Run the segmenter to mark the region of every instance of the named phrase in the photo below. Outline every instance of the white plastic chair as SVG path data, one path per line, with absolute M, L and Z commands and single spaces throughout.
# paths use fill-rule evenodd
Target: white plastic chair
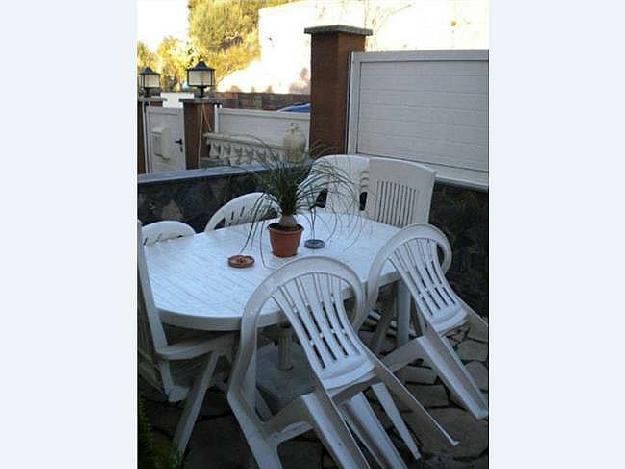
M 190 236 L 196 234 L 195 230 L 188 224 L 176 221 L 163 221 L 144 225 L 142 232 L 142 240 L 144 245 L 151 245 L 160 242 L 181 237 Z
M 143 226 L 142 233 L 142 238 L 144 246 L 150 246 L 162 242 L 183 237 L 191 236 L 196 234 L 193 228 L 188 224 L 176 221 L 162 221 L 153 223 Z M 182 340 L 191 339 L 197 339 L 200 335 L 210 336 L 210 333 L 205 333 L 200 331 L 176 327 L 171 325 L 163 324 L 165 335 L 169 341 L 177 342 Z
M 254 192 L 230 200 L 215 213 L 208 222 L 204 230 L 206 232 L 214 230 L 219 224 L 223 222 L 225 227 L 240 224 L 253 222 L 259 215 L 263 216 L 266 214 L 258 212 L 261 208 L 269 210 L 277 206 L 261 192 Z
M 365 156 L 356 154 L 337 154 L 335 155 L 327 155 L 320 158 L 315 162 L 323 162 L 331 164 L 344 172 L 347 177 L 352 181 L 353 185 L 351 194 L 339 193 L 345 191 L 338 188 L 329 188 L 325 203 L 325 209 L 341 213 L 352 211 L 359 212 L 360 196 L 363 191 L 365 191 L 368 184 L 368 170 L 369 158 Z M 354 200 L 350 200 L 350 195 L 354 197 Z
M 367 184 L 362 188 L 367 194 L 365 206 L 365 213 L 368 218 L 375 221 L 400 227 L 416 223 L 428 223 L 429 213 L 436 172 L 415 162 L 379 157 L 369 157 L 368 162 L 368 175 Z M 388 310 L 398 292 L 396 288 L 389 287 L 380 295 L 379 302 L 384 309 Z M 375 324 L 380 317 L 374 310 L 369 310 L 369 322 Z M 401 342 L 401 336 L 396 337 Z
M 219 378 L 215 372 L 220 357 L 231 358 L 234 343 L 232 334 L 202 332 L 196 339 L 190 338 L 170 345 L 159 317 L 159 312 L 154 303 L 149 277 L 143 242 L 144 237 L 140 221 L 137 225 L 138 247 L 138 306 L 139 372 L 148 382 L 161 390 L 167 397 L 170 402 L 186 401 L 181 417 L 177 425 L 174 441 L 174 445 L 180 453 L 184 452 L 196 421 L 207 389 L 218 382 Z
M 369 161 L 369 178 L 365 208 L 367 217 L 375 221 L 400 227 L 416 223 L 427 223 L 436 172 L 424 166 L 413 162 L 387 158 L 371 157 Z
M 334 259 L 312 256 L 290 262 L 266 278 L 251 296 L 243 314 L 239 348 L 228 387 L 227 399 L 261 468 L 282 468 L 277 452 L 278 444 L 311 429 L 315 430 L 338 464 L 346 468 L 369 468 L 368 464 L 350 433 L 349 427 L 383 467 L 406 467 L 392 442 L 377 419 L 362 391 L 372 386 L 377 398 L 415 458 L 421 456 L 388 390 L 417 418 L 412 430 L 418 433 L 429 431 L 449 446 L 456 443 L 399 381 L 360 340 L 350 324 L 343 300 L 351 289 L 355 307 L 355 318 L 363 314 L 364 293 L 357 275 L 348 267 Z M 296 363 L 297 374 L 306 376 L 301 367 L 308 369 L 311 380 L 306 383 L 290 381 L 266 385 L 287 396 L 277 413 L 264 420 L 257 415 L 254 400 L 257 384 L 257 367 L 260 371 L 258 378 L 286 375 L 275 372 L 275 365 L 262 360 L 268 345 L 257 352 L 257 328 L 259 313 L 270 299 L 274 300 L 289 320 L 295 331 L 305 360 Z
M 451 252 L 448 240 L 440 230 L 431 225 L 415 224 L 404 228 L 390 239 L 377 255 L 372 265 L 367 284 L 367 311 L 371 311 L 375 305 L 380 287 L 380 275 L 385 262 L 390 261 L 401 277 L 416 305 L 416 317 L 412 317 L 414 328 L 421 331 L 422 335 L 409 341 L 384 357 L 383 362 L 395 372 L 419 358 L 425 358 L 444 382 L 476 419 L 487 418 L 488 406 L 473 378 L 461 362 L 445 337 L 446 333 L 470 321 L 471 327 L 482 328 L 487 335 L 488 326 L 471 308 L 454 293 L 444 274 L 451 260 Z M 377 355 L 396 311 L 390 308 L 384 311 L 377 325 L 370 347 Z M 439 260 L 438 251 L 439 246 L 444 254 L 443 264 Z

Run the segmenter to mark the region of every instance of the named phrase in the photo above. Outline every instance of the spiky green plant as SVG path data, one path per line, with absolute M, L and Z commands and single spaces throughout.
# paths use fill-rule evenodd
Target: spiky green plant
M 260 139 L 252 137 L 265 149 L 263 153 L 253 158 L 251 162 L 260 165 L 260 170 L 256 171 L 241 166 L 254 176 L 258 190 L 266 194 L 257 200 L 253 208 L 253 219 L 258 222 L 253 223 L 246 245 L 254 236 L 260 221 L 266 219 L 266 215 L 271 212 L 272 208 L 277 207 L 279 219 L 278 228 L 286 230 L 294 230 L 298 228 L 297 215 L 308 218 L 310 226 L 314 226 L 318 199 L 321 194 L 332 194 L 335 200 L 341 200 L 342 211 L 348 212 L 358 209 L 358 201 L 353 182 L 345 171 L 323 160 L 314 160 L 309 157 L 312 150 L 304 154 L 300 162 L 289 162 Z

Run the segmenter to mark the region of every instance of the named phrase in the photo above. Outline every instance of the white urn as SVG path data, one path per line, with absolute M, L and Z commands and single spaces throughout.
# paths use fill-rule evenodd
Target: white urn
M 294 163 L 298 163 L 302 161 L 306 145 L 306 136 L 300 129 L 298 123 L 290 123 L 289 127 L 286 131 L 283 138 L 283 146 L 288 161 Z

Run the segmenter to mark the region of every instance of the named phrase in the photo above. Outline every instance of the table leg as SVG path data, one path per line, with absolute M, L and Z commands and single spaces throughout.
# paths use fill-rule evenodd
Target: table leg
M 411 296 L 410 292 L 403 281 L 399 281 L 397 289 L 397 307 L 398 311 L 397 318 L 397 336 L 396 338 L 398 347 L 405 344 L 409 341 L 410 312 L 411 300 Z
M 290 347 L 292 340 L 292 336 L 293 332 L 292 328 L 289 323 L 289 325 L 282 326 L 284 325 L 279 326 L 278 331 L 278 369 L 285 371 L 291 369 L 292 367 L 290 352 Z
M 398 348 L 405 344 L 409 341 L 409 335 L 411 300 L 411 296 L 410 292 L 403 281 L 399 280 L 397 287 L 397 330 L 396 343 Z M 405 378 L 403 370 L 398 370 L 397 375 L 401 382 L 405 384 Z

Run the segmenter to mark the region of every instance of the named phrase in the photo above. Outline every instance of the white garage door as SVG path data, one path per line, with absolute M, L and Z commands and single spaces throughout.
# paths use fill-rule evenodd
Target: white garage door
M 484 189 L 488 188 L 488 51 L 455 50 L 451 51 L 414 51 L 353 53 L 351 68 L 348 152 L 406 159 L 424 163 L 436 170 L 438 180 Z

